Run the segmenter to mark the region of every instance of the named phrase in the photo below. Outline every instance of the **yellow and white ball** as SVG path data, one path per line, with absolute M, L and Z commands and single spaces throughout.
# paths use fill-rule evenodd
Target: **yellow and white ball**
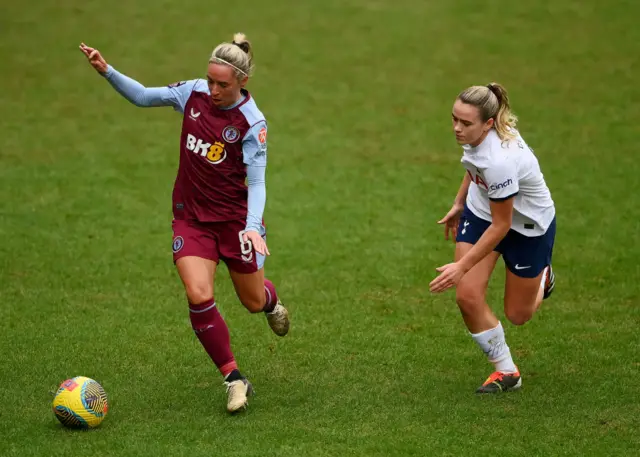
M 100 384 L 94 380 L 83 376 L 79 376 L 64 381 L 59 388 L 56 394 L 52 405 L 54 413 L 59 421 L 65 426 L 71 428 L 84 429 L 97 427 L 102 422 L 108 411 L 108 402 L 106 393 Z

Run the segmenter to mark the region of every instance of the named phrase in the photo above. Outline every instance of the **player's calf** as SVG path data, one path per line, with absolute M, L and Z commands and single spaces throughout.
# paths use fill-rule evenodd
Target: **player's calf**
M 253 314 L 262 312 L 264 307 L 264 301 L 259 299 L 243 299 L 242 302 L 243 306 L 251 313 L 253 313 Z
M 250 273 L 242 273 L 231 271 L 230 272 L 237 295 L 240 301 L 247 310 L 252 313 L 260 313 L 263 309 L 267 300 L 264 286 L 264 278 L 261 271 Z
M 228 328 L 224 320 L 220 314 L 213 299 L 211 299 L 203 303 L 197 304 L 189 304 L 189 315 L 194 332 L 203 347 L 223 376 L 227 376 L 231 372 L 237 369 L 237 365 L 232 351 L 230 345 L 230 336 Z
M 521 277 L 516 275 L 512 272 L 508 271 L 505 287 L 504 306 L 504 311 L 508 320 L 515 325 L 522 325 L 528 322 L 533 316 L 538 308 L 542 298 L 540 285 L 544 272 L 542 271 L 534 277 Z
M 263 309 L 270 327 L 275 334 L 279 336 L 284 336 L 288 333 L 290 325 L 289 314 L 285 307 L 278 297 L 275 287 L 271 281 L 265 278 L 264 285 L 266 300 Z

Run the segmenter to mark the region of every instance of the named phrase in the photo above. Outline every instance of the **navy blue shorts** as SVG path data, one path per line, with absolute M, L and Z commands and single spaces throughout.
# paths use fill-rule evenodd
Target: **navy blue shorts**
M 507 234 L 494 250 L 502 255 L 508 269 L 517 276 L 525 278 L 533 278 L 538 276 L 546 266 L 551 264 L 552 254 L 556 230 L 556 221 L 555 216 L 546 233 L 536 237 L 527 237 L 512 229 Z M 492 223 L 478 217 L 465 205 L 458 227 L 456 242 L 476 243 Z

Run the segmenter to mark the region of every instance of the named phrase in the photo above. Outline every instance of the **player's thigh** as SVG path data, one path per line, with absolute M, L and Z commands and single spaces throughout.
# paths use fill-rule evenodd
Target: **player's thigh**
M 484 307 L 486 292 L 490 278 L 500 254 L 496 251 L 492 251 L 466 273 L 458 284 L 456 290 L 456 300 L 464 314 L 472 314 L 474 310 Z M 459 260 L 471 250 L 492 223 L 478 217 L 465 205 L 464 210 L 459 222 L 456 239 L 455 261 Z
M 243 273 L 235 271 L 229 268 L 229 273 L 233 283 L 238 298 L 248 311 L 255 313 L 262 311 L 266 302 L 266 295 L 264 283 L 264 270 L 260 269 L 252 273 Z
M 182 257 L 198 257 L 210 260 L 217 264 L 219 262 L 218 243 L 218 238 L 216 233 L 210 227 L 200 224 L 195 221 L 177 220 L 172 220 L 173 240 L 172 247 L 174 264 Z
M 200 304 L 212 299 L 214 296 L 214 279 L 217 263 L 212 260 L 193 256 L 180 257 L 176 262 L 176 267 L 179 275 L 183 283 L 187 297 L 190 303 L 195 304 Z
M 506 268 L 506 275 L 504 301 L 504 309 L 506 317 L 515 325 L 521 325 L 527 322 L 531 318 L 535 311 L 537 306 L 537 298 L 540 290 L 543 271 L 534 277 L 521 277 Z
M 195 304 L 203 303 L 213 298 L 214 288 L 214 275 L 218 260 L 218 254 L 217 237 L 209 228 L 194 221 L 178 220 L 173 220 L 172 224 L 173 234 L 173 258 L 177 269 L 184 286 L 189 302 Z
M 544 235 L 532 237 L 524 235 L 513 229 L 509 231 L 505 238 L 501 241 L 502 252 L 506 268 L 511 273 L 514 281 L 518 278 L 538 278 L 540 274 L 551 262 L 555 238 L 555 218 Z
M 555 219 L 546 234 L 536 237 L 527 237 L 512 229 L 503 242 L 504 248 L 503 252 L 506 268 L 506 276 L 504 301 L 505 313 L 511 322 L 517 325 L 525 323 L 532 315 L 536 309 L 543 271 L 551 262 L 555 233 Z
M 467 272 L 462 278 L 458 284 L 456 290 L 456 301 L 460 307 L 468 311 L 485 304 L 486 291 L 493 271 L 500 255 L 498 251 L 492 251 Z M 455 261 L 459 261 L 463 256 L 473 248 L 472 244 L 461 242 L 456 243 Z
M 264 273 L 263 269 L 265 256 L 257 253 L 250 241 L 243 241 L 244 221 L 232 221 L 224 224 L 219 233 L 219 250 L 221 259 L 226 263 L 237 295 L 243 305 L 251 312 L 261 312 L 266 301 L 264 285 Z M 262 234 L 264 238 L 264 228 Z

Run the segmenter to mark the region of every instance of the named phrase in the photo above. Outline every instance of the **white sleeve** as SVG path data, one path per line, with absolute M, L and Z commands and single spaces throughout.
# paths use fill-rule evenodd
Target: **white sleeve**
M 137 81 L 119 72 L 109 65 L 105 74 L 103 75 L 116 91 L 133 104 L 140 107 L 150 107 L 173 106 L 176 111 L 183 112 L 186 104 L 192 91 L 196 90 L 203 91 L 208 91 L 208 87 L 205 81 L 200 79 L 180 82 L 163 87 L 154 87 L 148 88 Z
M 267 160 L 267 128 L 266 121 L 262 120 L 251 127 L 243 139 L 242 145 L 243 155 L 243 160 L 246 165 L 262 166 L 266 166 Z
M 504 160 L 490 165 L 483 173 L 486 180 L 486 184 L 488 188 L 488 196 L 491 201 L 504 201 L 514 196 L 518 193 L 519 189 L 517 170 L 515 163 L 509 160 Z
M 174 83 L 167 86 L 171 93 L 172 104 L 175 110 L 181 113 L 184 113 L 184 109 L 190 96 L 193 91 L 208 92 L 208 88 L 206 82 L 200 78 L 195 80 L 182 81 Z

